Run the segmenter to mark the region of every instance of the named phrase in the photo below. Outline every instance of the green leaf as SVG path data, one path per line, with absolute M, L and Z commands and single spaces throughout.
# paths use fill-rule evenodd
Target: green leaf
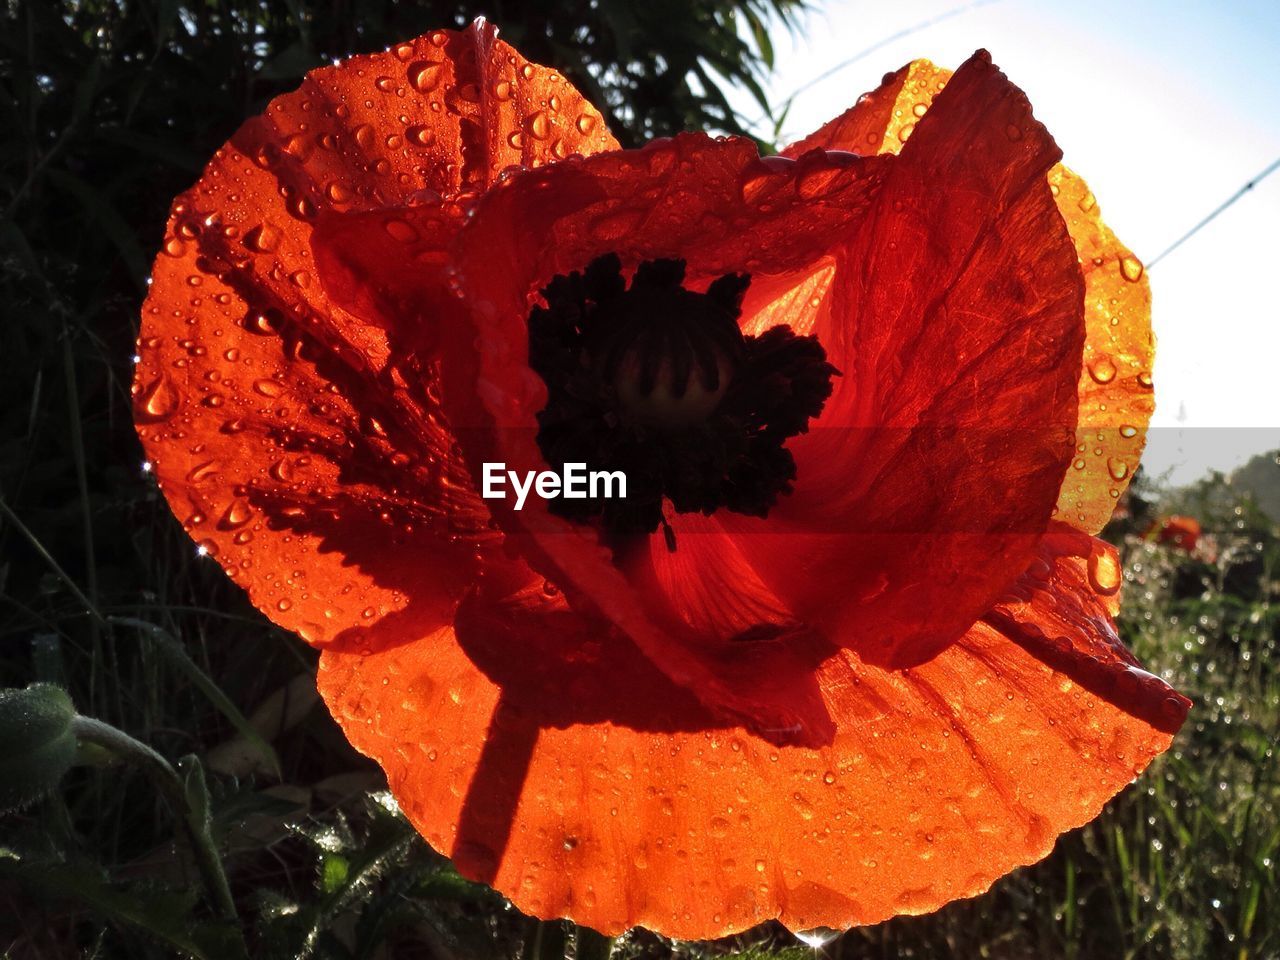
M 69 696 L 60 687 L 38 682 L 23 689 L 0 689 L 0 814 L 26 806 L 53 792 L 75 761 L 77 741 L 71 725 L 76 713 Z

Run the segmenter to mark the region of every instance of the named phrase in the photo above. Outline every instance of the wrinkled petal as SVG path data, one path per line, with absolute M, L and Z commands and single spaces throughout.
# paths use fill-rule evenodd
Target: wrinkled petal
M 534 581 L 503 604 L 488 605 L 472 642 L 446 629 L 424 641 L 363 654 L 336 644 L 321 658 L 320 689 L 354 744 L 382 764 L 406 815 L 435 847 L 451 855 L 462 873 L 495 883 L 523 910 L 542 917 L 564 916 L 611 934 L 638 924 L 678 937 L 722 936 L 775 917 L 793 929 L 873 923 L 895 914 L 928 912 L 952 899 L 979 894 L 1009 869 L 1045 857 L 1059 833 L 1088 821 L 1168 744 L 1186 712 L 1186 701 L 1132 665 L 1108 618 L 1116 590 L 1095 555 L 1115 560 L 1103 545 L 1066 529 L 1051 535 L 1038 563 L 1000 610 L 999 626 L 983 621 L 927 664 L 897 672 L 868 665 L 847 649 L 830 655 L 816 673 L 837 731 L 828 747 L 778 747 L 738 727 L 714 723 L 695 699 L 648 666 L 645 658 L 578 630 L 561 598 L 541 594 Z M 488 634 L 499 658 L 525 644 L 548 647 L 561 638 L 578 664 L 563 675 L 562 697 L 527 700 L 518 693 L 522 659 L 498 672 L 473 645 Z M 632 696 L 615 674 L 629 664 L 636 671 Z
M 1055 201 L 1074 243 L 1085 280 L 1085 313 L 1086 335 L 1078 394 L 1077 454 L 1059 492 L 1057 517 L 1090 534 L 1105 526 L 1138 465 L 1154 405 L 1151 374 L 1154 349 L 1150 318 L 1150 288 L 1142 263 L 1115 236 L 1101 219 L 1098 203 L 1084 180 L 1059 163 L 1047 175 Z M 953 73 L 924 60 L 918 60 L 887 76 L 879 89 L 862 97 L 854 107 L 782 152 L 793 158 L 815 148 L 868 154 L 899 153 Z
M 731 516 L 719 517 L 759 575 L 798 617 L 854 644 L 862 656 L 898 666 L 922 662 L 962 634 L 1027 564 L 1050 515 L 1070 457 L 1082 336 L 1080 275 L 1073 250 L 1044 179 L 1059 153 L 1017 89 L 980 53 L 962 67 L 931 113 L 921 119 L 882 184 L 861 231 L 836 253 L 829 308 L 818 310 L 812 328 L 844 375 L 811 432 L 790 442 L 798 466 L 795 494 L 779 502 L 765 522 Z
M 299 90 L 272 101 L 263 115 L 248 121 L 216 155 L 197 184 L 175 202 L 143 315 L 134 393 L 139 434 L 162 491 L 187 530 L 274 621 L 316 643 L 394 615 L 412 618 L 424 632 L 446 623 L 476 569 L 475 550 L 494 535 L 440 415 L 437 378 L 429 365 L 436 324 L 457 302 L 445 288 L 440 252 L 453 235 L 465 196 L 492 184 L 504 168 L 617 146 L 598 116 L 558 74 L 525 61 L 479 22 L 464 33 L 445 31 L 309 74 Z M 379 279 L 378 267 L 391 264 L 415 283 L 412 314 Z M 397 220 L 381 211 L 401 205 L 411 211 Z

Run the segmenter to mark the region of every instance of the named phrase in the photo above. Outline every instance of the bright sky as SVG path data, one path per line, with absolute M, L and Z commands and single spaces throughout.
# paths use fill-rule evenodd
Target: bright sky
M 794 37 L 775 30 L 777 70 L 766 89 L 775 105 L 830 69 L 908 28 L 934 21 L 869 53 L 797 96 L 784 125 L 782 143 L 796 139 L 851 105 L 860 93 L 876 87 L 884 73 L 920 56 L 954 68 L 980 46 L 990 50 L 995 61 L 1029 96 L 1035 111 L 1063 148 L 1066 162 L 1088 180 L 1112 229 L 1144 260 L 1152 259 L 1280 156 L 1280 4 L 1272 0 L 1173 2 L 1166 0 L 976 0 L 817 0 Z M 1155 372 L 1157 407 L 1144 464 L 1152 473 L 1178 483 L 1194 480 L 1210 466 L 1227 470 L 1254 454 L 1280 444 L 1280 170 L 1150 271 L 1158 345 Z M 760 114 L 746 95 L 733 100 L 749 118 Z

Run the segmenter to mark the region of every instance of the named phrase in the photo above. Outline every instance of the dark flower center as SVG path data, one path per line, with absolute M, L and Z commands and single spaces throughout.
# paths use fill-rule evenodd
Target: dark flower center
M 663 527 L 670 550 L 676 545 L 664 515 L 664 500 L 678 513 L 701 512 L 708 515 L 720 508 L 763 518 L 780 495 L 791 492 L 797 469 L 784 441 L 806 430 L 832 392 L 831 378 L 838 374 L 815 337 L 795 335 L 788 326 L 776 326 L 757 336 L 743 336 L 737 321 L 750 277 L 744 274 L 721 275 L 702 294 L 684 288 L 684 260 L 650 260 L 639 265 L 628 288 L 616 253 L 592 261 L 584 271 L 556 276 L 541 292 L 547 306 L 536 306 L 529 317 L 529 359 L 548 387 L 548 403 L 538 415 L 538 444 L 548 464 L 560 470 L 567 463 L 584 463 L 589 470 L 623 471 L 628 479 L 626 499 L 555 499 L 548 505 L 553 513 L 579 522 L 599 521 L 612 544 Z

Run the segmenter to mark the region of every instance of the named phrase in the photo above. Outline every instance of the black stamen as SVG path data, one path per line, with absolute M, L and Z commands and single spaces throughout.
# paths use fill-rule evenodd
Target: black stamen
M 683 288 L 686 263 L 675 259 L 647 261 L 638 265 L 628 288 L 616 253 L 594 259 L 583 272 L 554 277 L 541 292 L 546 305 L 533 308 L 529 318 L 529 363 L 548 385 L 548 404 L 539 414 L 538 444 L 550 466 L 582 461 L 592 470 L 621 470 L 628 476 L 627 500 L 551 500 L 550 510 L 569 519 L 600 524 L 609 542 L 662 528 L 668 550 L 676 549 L 675 533 L 663 514 L 664 499 L 678 512 L 712 513 L 719 508 L 764 517 L 780 494 L 790 493 L 797 469 L 784 441 L 806 430 L 832 392 L 831 378 L 838 374 L 815 337 L 795 335 L 787 326 L 774 327 L 757 337 L 743 337 L 737 321 L 750 279 L 746 274 L 725 274 L 700 293 Z

